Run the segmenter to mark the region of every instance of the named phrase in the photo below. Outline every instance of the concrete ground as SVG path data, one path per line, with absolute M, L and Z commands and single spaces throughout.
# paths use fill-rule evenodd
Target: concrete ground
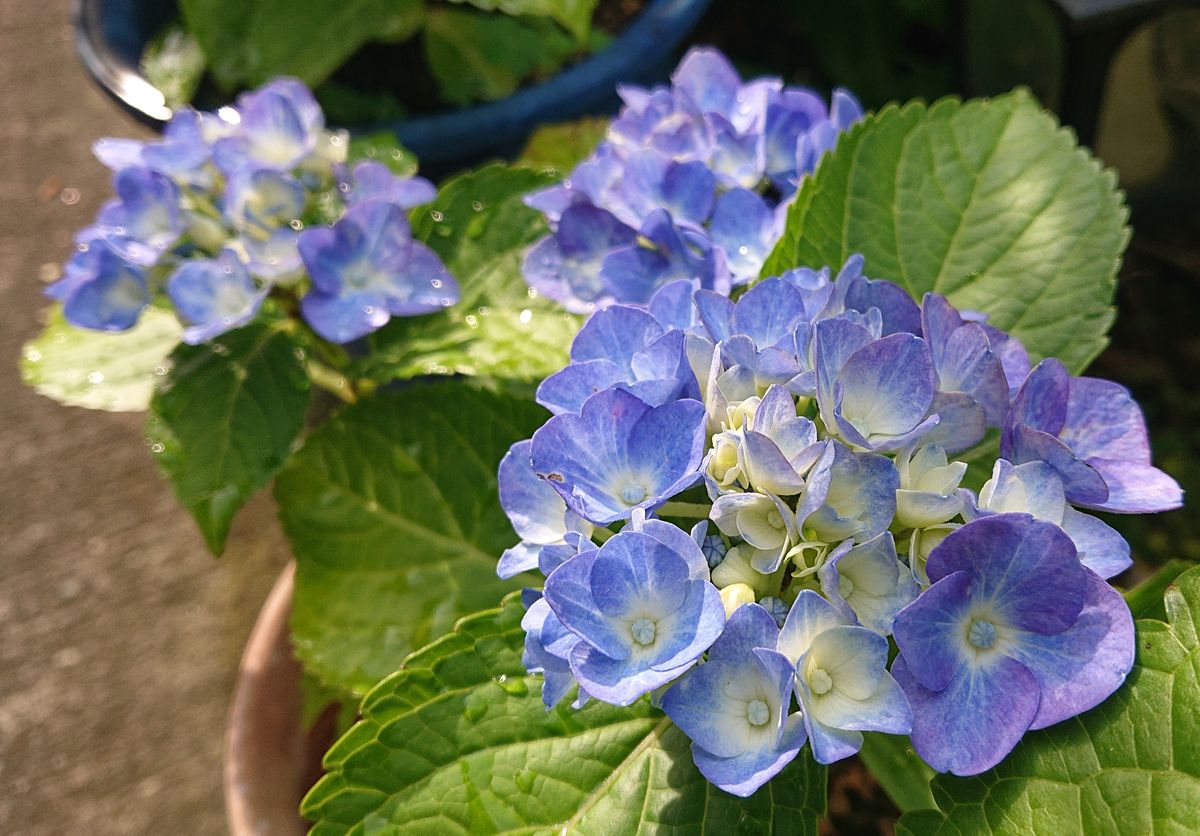
M 236 523 L 225 558 L 209 557 L 193 524 L 158 474 L 142 438 L 142 416 L 61 407 L 20 384 L 17 362 L 21 345 L 38 331 L 37 314 L 44 307 L 39 276 L 55 269 L 69 249 L 72 231 L 87 223 L 110 191 L 109 174 L 90 155 L 89 146 L 97 136 L 149 136 L 100 92 L 82 70 L 72 47 L 68 0 L 0 0 L 0 834 L 218 834 L 225 831 L 221 791 L 222 733 L 239 654 L 262 600 L 288 554 L 269 496 L 258 497 Z
M 238 517 L 224 558 L 211 559 L 191 521 L 158 475 L 142 437 L 142 416 L 61 407 L 21 385 L 16 364 L 21 345 L 38 331 L 37 313 L 46 306 L 39 277 L 52 276 L 69 249 L 72 232 L 89 221 L 110 190 L 108 173 L 90 155 L 89 146 L 97 136 L 149 136 L 96 88 L 75 59 L 68 20 L 70 0 L 0 0 L 0 834 L 204 834 L 225 832 L 221 790 L 222 734 L 237 661 L 259 605 L 288 554 L 268 496 L 260 496 Z M 1119 167 L 1127 185 L 1157 170 L 1162 128 L 1146 90 L 1149 42 L 1141 38 L 1111 97 L 1105 125 L 1128 126 L 1123 133 L 1102 132 L 1101 155 Z M 1151 427 L 1161 447 L 1166 427 Z

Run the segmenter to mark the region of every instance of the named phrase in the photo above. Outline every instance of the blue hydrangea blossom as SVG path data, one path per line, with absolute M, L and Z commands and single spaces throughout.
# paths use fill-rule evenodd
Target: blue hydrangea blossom
M 176 112 L 157 141 L 102 139 L 92 149 L 100 161 L 114 171 L 114 197 L 76 237 L 77 250 L 47 294 L 63 302 L 66 321 L 82 328 L 123 331 L 135 325 L 143 308 L 158 298 L 172 304 L 186 328 L 185 340 L 203 341 L 249 322 L 271 297 L 280 304 L 267 306 L 272 312 L 296 310 L 322 338 L 339 343 L 355 340 L 382 326 L 392 316 L 411 316 L 439 310 L 458 301 L 458 286 L 434 253 L 412 239 L 405 210 L 433 199 L 435 189 L 426 179 L 396 176 L 384 164 L 368 160 L 346 167 L 347 133 L 327 130 L 318 102 L 300 81 L 284 78 L 239 96 L 236 105 L 205 114 L 185 107 Z
M 601 145 L 560 184 L 531 195 L 526 202 L 546 215 L 553 233 L 530 250 L 523 269 L 531 287 L 575 312 L 587 312 L 614 302 L 647 303 L 657 289 L 677 278 L 697 278 L 702 286 L 724 294 L 756 277 L 781 231 L 783 215 L 799 181 L 835 143 L 838 135 L 862 116 L 862 108 L 848 91 L 835 90 L 830 107 L 812 91 L 784 86 L 780 79 L 765 78 L 744 82 L 723 54 L 708 48 L 693 48 L 679 64 L 668 87 L 619 89 L 625 104 Z
M 661 706 L 690 738 L 696 767 L 715 785 L 740 795 L 755 792 L 808 743 L 813 757 L 826 764 L 857 752 L 865 730 L 912 735 L 917 750 L 936 768 L 970 775 L 994 765 L 1027 730 L 1062 721 L 1096 704 L 1118 687 L 1133 658 L 1131 619 L 1121 597 L 1103 581 L 1129 565 L 1128 547 L 1114 530 L 1082 510 L 1099 504 L 1073 497 L 1070 479 L 1079 471 L 1105 488 L 1119 449 L 1135 469 L 1150 467 L 1140 415 L 1123 390 L 1079 384 L 1100 401 L 1072 412 L 1058 397 L 1042 408 L 1044 363 L 1033 371 L 1019 342 L 933 293 L 917 303 L 889 282 L 867 278 L 861 257 L 838 268 L 803 269 L 763 280 L 734 301 L 696 278 L 664 284 L 644 305 L 617 303 L 593 313 L 573 345 L 569 365 L 543 382 L 538 396 L 556 415 L 513 453 L 554 497 L 551 538 L 520 564 L 547 575 L 545 602 L 534 603 L 527 617 L 527 661 L 546 676 L 543 697 L 552 706 L 571 693 L 621 705 L 668 685 Z M 632 660 L 633 601 L 648 614 L 678 613 L 671 632 L 688 653 L 656 664 Z M 689 583 L 704 578 L 727 617 L 721 636 L 701 650 L 694 634 L 714 622 L 681 605 Z M 959 451 L 995 437 L 1015 458 L 1001 458 L 979 493 L 962 487 L 968 466 Z M 620 546 L 622 591 L 602 605 L 614 574 L 593 573 L 594 557 L 615 541 Z M 634 538 L 653 529 L 669 540 L 695 573 L 648 556 L 654 550 Z M 1056 445 L 1044 457 L 1016 462 L 1034 425 Z M 1166 475 L 1148 477 L 1149 500 L 1118 472 L 1112 489 L 1151 502 Z M 563 524 L 565 508 L 591 526 L 602 547 Z M 501 563 L 506 574 L 527 533 L 519 513 L 510 512 L 523 540 Z M 888 666 L 888 637 L 895 636 L 903 654 Z M 1096 438 L 1103 415 L 1116 416 L 1107 436 Z

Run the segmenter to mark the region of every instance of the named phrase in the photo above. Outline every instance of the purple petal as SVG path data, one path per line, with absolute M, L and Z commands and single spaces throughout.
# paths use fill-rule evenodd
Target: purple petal
M 993 767 L 1009 753 L 1028 729 L 1038 710 L 1039 683 L 1024 665 L 1006 657 L 997 657 L 992 664 L 975 667 L 963 663 L 943 690 L 931 691 L 918 682 L 909 671 L 907 658 L 901 655 L 893 665 L 892 674 L 904 690 L 914 713 L 914 725 L 911 737 L 915 751 L 935 770 L 960 775 L 974 775 Z
M 1032 729 L 1043 728 L 1079 714 L 1101 703 L 1121 685 L 1133 666 L 1135 641 L 1133 620 L 1128 607 L 1121 595 L 1094 573 L 1087 572 L 1086 601 L 1075 624 L 1065 632 L 1050 636 L 1026 632 L 1015 645 L 1013 655 L 1033 673 L 1040 685 L 1041 699 L 1038 711 L 1031 724 Z

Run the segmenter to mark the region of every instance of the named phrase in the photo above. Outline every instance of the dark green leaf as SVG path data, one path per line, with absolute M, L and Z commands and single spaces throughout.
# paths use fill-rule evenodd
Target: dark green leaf
M 1160 620 L 1165 620 L 1164 594 L 1167 588 L 1181 574 L 1195 564 L 1184 560 L 1174 559 L 1162 566 L 1151 576 L 1123 594 L 1134 618 L 1150 618 Z
M 590 31 L 592 15 L 599 0 L 452 0 L 452 2 L 467 3 L 483 11 L 498 11 L 511 16 L 544 16 L 552 18 L 566 29 L 581 43 L 587 40 Z
M 413 234 L 434 249 L 460 283 L 461 302 L 443 314 L 395 319 L 370 338 L 371 352 L 356 365 L 356 374 L 381 381 L 424 374 L 477 374 L 524 380 L 537 380 L 566 365 L 569 345 L 580 324 L 579 318 L 565 313 L 556 304 L 532 294 L 522 278 L 521 261 L 528 246 L 548 231 L 541 215 L 521 202 L 527 193 L 555 181 L 550 175 L 529 169 L 494 164 L 446 181 L 432 205 L 414 211 Z
M 1144 619 L 1137 622 L 1137 663 L 1124 685 L 1109 700 L 1091 711 L 1047 729 L 1030 733 L 998 767 L 974 778 L 936 777 L 932 786 L 939 810 L 904 814 L 896 831 L 914 836 L 937 834 L 1112 834 L 1195 833 L 1200 807 L 1200 636 L 1200 568 L 1192 568 L 1165 590 L 1166 623 Z
M 531 401 L 481 391 L 461 380 L 414 384 L 396 392 L 384 392 L 340 412 L 312 435 L 276 480 L 276 498 L 297 562 L 292 629 L 297 653 L 309 669 L 332 687 L 362 692 L 397 667 L 409 652 L 448 630 L 459 617 L 494 603 L 522 580 L 502 581 L 494 574 L 498 557 L 518 540 L 499 503 L 495 470 L 510 444 L 530 436 L 547 414 Z
M 1106 345 L 1105 335 L 1113 320 L 1112 300 L 1121 253 L 1127 241 L 1126 210 L 1113 173 L 1104 169 L 1024 90 L 990 100 L 942 100 L 929 107 L 919 102 L 886 108 L 850 129 L 802 186 L 782 237 L 762 273 L 771 276 L 798 265 L 838 267 L 852 252 L 865 254 L 867 275 L 896 281 L 918 299 L 927 291 L 940 292 L 961 308 L 988 311 L 990 323 L 1016 334 L 1037 358 L 1054 355 L 1078 372 Z
M 397 0 L 342 0 L 334 4 L 323 0 L 180 0 L 180 9 L 188 29 L 203 49 L 210 71 L 221 86 L 231 92 L 242 86 L 256 86 L 278 75 L 294 75 L 313 87 L 323 81 L 363 44 L 392 27 L 396 8 L 402 8 Z
M 439 85 L 442 98 L 452 104 L 467 105 L 473 102 L 498 100 L 511 95 L 527 79 L 554 74 L 575 51 L 573 40 L 547 20 L 535 18 L 517 18 L 450 8 L 430 9 L 425 25 L 424 38 L 426 61 Z
M 301 353 L 290 335 L 274 324 L 253 324 L 228 333 L 207 344 L 197 346 L 181 345 L 171 354 L 171 369 L 151 399 L 147 435 L 163 473 L 169 478 L 182 504 L 193 514 L 211 552 L 221 554 L 233 516 L 254 492 L 265 485 L 285 462 L 302 427 L 309 398 L 309 384 Z
M 377 686 L 362 703 L 363 720 L 334 745 L 326 757 L 327 774 L 308 795 L 301 810 L 316 823 L 312 833 L 327 836 L 373 832 L 460 834 L 565 832 L 601 834 L 644 832 L 691 834 L 816 834 L 825 806 L 825 769 L 815 764 L 806 749 L 783 773 L 749 799 L 740 799 L 713 788 L 693 767 L 687 738 L 645 699 L 625 709 L 594 702 L 577 712 L 564 705 L 547 713 L 540 700 L 540 677 L 527 675 L 521 662 L 521 606 L 513 596 L 500 608 L 464 619 L 452 633 L 411 656 L 400 671 Z
M 171 313 L 154 308 L 147 309 L 135 327 L 127 332 L 107 333 L 73 327 L 63 318 L 61 305 L 54 305 L 48 312 L 48 323 L 39 336 L 24 345 L 21 361 L 22 380 L 41 394 L 67 405 L 114 411 L 140 411 L 148 408 L 157 372 L 165 374 L 167 357 L 179 341 L 182 328 Z

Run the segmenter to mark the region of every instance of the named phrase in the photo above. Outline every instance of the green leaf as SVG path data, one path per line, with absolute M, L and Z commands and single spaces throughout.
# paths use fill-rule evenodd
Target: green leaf
M 863 253 L 868 276 L 896 281 L 918 299 L 927 291 L 942 293 L 961 308 L 987 311 L 990 323 L 1016 334 L 1036 357 L 1056 356 L 1077 373 L 1103 348 L 1114 316 L 1112 301 L 1120 255 L 1128 239 L 1127 212 L 1113 172 L 1105 170 L 1023 89 L 995 99 L 965 102 L 945 98 L 931 106 L 916 101 L 901 108 L 889 106 L 850 129 L 801 187 L 782 236 L 762 273 L 773 276 L 798 265 L 839 267 L 851 253 Z
M 693 767 L 687 738 L 644 699 L 625 709 L 593 701 L 579 712 L 564 704 L 547 713 L 540 699 L 541 678 L 527 674 L 521 662 L 523 609 L 513 595 L 500 608 L 463 619 L 452 633 L 409 657 L 401 670 L 378 685 L 362 703 L 363 720 L 334 745 L 324 760 L 328 772 L 303 801 L 302 812 L 316 823 L 311 833 L 327 836 L 373 832 L 610 834 L 642 832 L 696 834 L 816 833 L 825 807 L 825 768 L 815 764 L 806 748 L 783 773 L 747 800 L 714 789 Z
M 531 136 L 517 161 L 532 166 L 556 169 L 559 174 L 569 172 L 577 164 L 589 156 L 604 138 L 611 120 L 607 117 L 587 117 L 574 121 L 538 127 Z
M 229 332 L 210 343 L 197 346 L 181 345 L 171 354 L 172 367 L 151 399 L 147 436 L 162 471 L 169 478 L 181 503 L 194 515 L 210 551 L 221 554 L 233 516 L 255 491 L 264 486 L 284 463 L 303 425 L 309 398 L 309 383 L 300 351 L 289 335 L 274 324 L 258 323 Z
M 1182 574 L 1164 595 L 1168 623 L 1144 619 L 1137 622 L 1137 663 L 1124 685 L 1108 700 L 1088 713 L 1027 736 L 998 767 L 974 778 L 936 777 L 932 786 L 939 810 L 904 814 L 896 832 L 924 836 L 946 833 L 973 834 L 1085 833 L 1094 836 L 1106 834 L 1194 833 L 1200 808 L 1200 636 L 1200 566 Z
M 391 35 L 399 26 L 394 17 L 405 9 L 397 0 L 342 0 L 334 4 L 323 0 L 180 0 L 180 9 L 188 29 L 203 49 L 209 68 L 219 85 L 229 92 L 243 86 L 256 86 L 278 75 L 294 75 L 313 87 L 323 81 L 366 42 L 381 34 Z
M 869 732 L 864 734 L 864 743 L 859 755 L 861 759 L 898 808 L 905 812 L 937 808 L 929 784 L 936 773 L 915 753 L 907 736 Z
M 1165 620 L 1164 594 L 1168 586 L 1175 582 L 1176 578 L 1194 564 L 1186 560 L 1173 559 L 1158 569 L 1151 577 L 1124 593 L 1125 600 L 1135 618 L 1146 618 Z
M 24 345 L 20 362 L 22 379 L 39 393 L 67 405 L 114 411 L 141 411 L 148 407 L 153 390 L 156 371 L 165 373 L 167 355 L 178 344 L 182 329 L 171 313 L 155 308 L 147 309 L 134 329 L 119 333 L 98 332 L 71 326 L 63 317 L 61 304 L 48 308 L 48 324 L 38 336 Z
M 296 652 L 307 667 L 328 685 L 361 693 L 397 667 L 408 653 L 447 631 L 459 617 L 490 605 L 524 580 L 501 581 L 494 572 L 499 555 L 518 540 L 499 503 L 495 469 L 512 443 L 530 436 L 547 414 L 533 402 L 480 390 L 462 380 L 412 384 L 398 391 L 384 392 L 340 412 L 311 435 L 275 482 L 282 521 L 297 560 L 292 627 Z
M 351 164 L 364 160 L 373 160 L 384 163 L 396 175 L 402 177 L 411 177 L 418 172 L 418 162 L 416 156 L 410 151 L 402 146 L 394 134 L 386 130 L 365 134 L 356 134 L 352 136 L 347 153 L 347 162 Z
M 530 169 L 493 164 L 446 181 L 432 205 L 414 211 L 413 222 L 414 236 L 434 249 L 460 283 L 461 302 L 443 314 L 395 319 L 368 339 L 372 351 L 355 365 L 354 373 L 380 381 L 426 374 L 479 374 L 519 380 L 538 380 L 567 364 L 569 345 L 582 320 L 564 312 L 556 304 L 532 294 L 522 278 L 521 261 L 528 246 L 549 231 L 541 215 L 521 202 L 527 193 L 554 182 L 553 176 Z
M 176 22 L 150 41 L 143 52 L 140 64 L 141 73 L 163 93 L 166 104 L 173 109 L 190 103 L 204 74 L 205 62 L 204 54 L 194 37 Z
M 566 29 L 581 43 L 586 41 L 590 32 L 592 16 L 599 0 L 451 0 L 451 2 L 467 3 L 485 12 L 497 11 L 513 16 L 543 16 L 552 18 Z
M 510 96 L 525 80 L 548 76 L 558 71 L 575 50 L 574 42 L 550 22 L 536 18 L 517 18 L 450 8 L 436 8 L 429 11 L 424 30 L 424 44 L 427 63 L 440 88 L 442 98 L 451 104 L 466 105 L 476 101 L 492 101 Z

